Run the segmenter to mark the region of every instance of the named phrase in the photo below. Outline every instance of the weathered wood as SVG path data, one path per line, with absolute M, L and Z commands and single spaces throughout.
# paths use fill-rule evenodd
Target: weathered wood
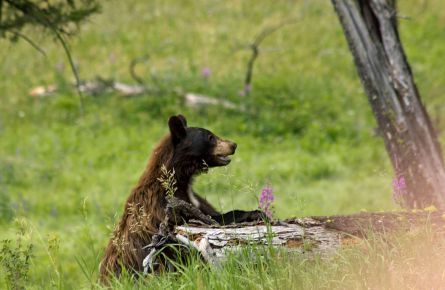
M 254 245 L 258 248 L 265 246 L 279 247 L 289 252 L 310 253 L 318 253 L 324 255 L 328 255 L 344 245 L 356 244 L 369 234 L 388 233 L 394 232 L 407 231 L 427 225 L 433 227 L 435 231 L 443 231 L 445 223 L 445 214 L 439 213 L 434 207 L 427 210 L 411 212 L 369 213 L 362 213 L 347 215 L 293 218 L 282 221 L 267 222 L 261 221 L 226 225 L 221 226 L 193 205 L 172 196 L 166 196 L 165 217 L 151 243 L 145 247 L 149 253 L 143 260 L 144 273 L 156 273 L 163 269 L 173 269 L 170 259 L 174 260 L 179 260 L 193 250 L 197 250 L 205 261 L 213 265 L 218 265 L 230 253 L 238 252 L 244 245 Z M 171 245 L 179 247 L 181 254 L 176 251 L 169 251 Z M 160 253 L 170 257 L 166 260 Z
M 150 92 L 144 85 L 138 85 L 128 84 L 116 81 L 110 79 L 108 80 L 99 77 L 94 80 L 82 82 L 78 89 L 83 93 L 89 95 L 96 96 L 114 92 L 124 97 L 133 97 L 140 96 L 144 94 L 149 94 Z M 188 107 L 197 108 L 212 106 L 220 107 L 241 112 L 245 112 L 246 110 L 244 106 L 236 104 L 225 99 L 189 92 L 185 93 L 181 92 L 176 92 L 178 96 L 182 98 L 183 104 Z M 29 95 L 36 98 L 41 98 L 51 96 L 57 94 L 59 90 L 57 85 L 42 86 L 33 87 L 29 92 Z M 76 88 L 75 83 L 71 87 Z
M 191 224 L 178 226 L 174 229 L 176 234 L 189 240 L 197 247 L 204 242 L 208 244 L 207 252 L 209 248 L 218 262 L 228 254 L 238 251 L 244 245 L 270 245 L 282 248 L 291 252 L 303 252 L 318 253 L 325 255 L 333 252 L 342 246 L 358 243 L 363 238 L 370 234 L 408 231 L 428 224 L 432 226 L 444 225 L 445 221 L 440 213 L 431 213 L 427 212 L 413 213 L 399 212 L 401 213 L 364 213 L 326 217 L 312 217 L 288 219 L 283 222 L 276 222 L 269 225 L 262 223 L 247 223 L 224 226 L 211 226 L 199 224 Z
M 398 179 L 403 177 L 406 182 L 406 189 L 400 197 L 404 206 L 421 208 L 434 204 L 439 208 L 445 209 L 445 173 L 440 145 L 428 115 L 422 103 L 400 40 L 397 28 L 395 0 L 331 0 L 334 6 L 343 28 L 359 74 L 378 124 L 380 132 L 384 139 L 386 148 L 396 172 Z

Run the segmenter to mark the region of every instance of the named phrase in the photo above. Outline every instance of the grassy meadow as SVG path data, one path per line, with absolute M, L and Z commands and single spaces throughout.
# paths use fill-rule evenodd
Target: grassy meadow
M 98 264 L 128 194 L 137 181 L 157 141 L 168 132 L 167 121 L 170 115 L 181 113 L 187 117 L 189 125 L 208 128 L 218 135 L 237 142 L 238 148 L 230 166 L 212 170 L 196 179 L 194 189 L 221 210 L 257 208 L 262 187 L 269 184 L 275 191 L 274 214 L 277 218 L 314 215 L 346 214 L 361 211 L 387 211 L 399 209 L 392 201 L 391 185 L 393 174 L 382 140 L 375 135 L 376 124 L 359 80 L 341 28 L 330 1 L 176 0 L 158 1 L 104 1 L 102 12 L 82 26 L 78 35 L 68 41 L 82 79 L 90 80 L 98 76 L 134 84 L 128 70 L 130 62 L 135 58 L 149 55 L 149 60 L 136 66 L 137 72 L 152 89 L 151 93 L 129 98 L 110 93 L 94 96 L 84 96 L 85 114 L 79 114 L 79 96 L 68 86 L 74 79 L 62 48 L 49 35 L 31 29 L 27 33 L 46 51 L 46 57 L 23 41 L 12 43 L 0 39 L 0 240 L 11 239 L 9 248 L 19 254 L 10 264 L 21 268 L 29 277 L 23 284 L 27 289 L 86 289 L 96 287 Z M 444 273 L 434 271 L 445 267 L 440 255 L 445 245 L 431 241 L 417 243 L 410 237 L 401 236 L 390 245 L 377 237 L 356 248 L 346 249 L 328 261 L 300 256 L 287 256 L 275 250 L 260 261 L 248 254 L 232 258 L 218 271 L 193 260 L 178 273 L 139 280 L 139 288 L 192 289 L 399 289 L 440 289 L 440 281 L 445 281 Z M 445 96 L 445 2 L 438 0 L 425 1 L 407 0 L 399 3 L 401 36 L 424 102 L 439 132 L 444 128 Z M 250 51 L 244 48 L 264 29 L 289 20 L 294 21 L 269 36 L 261 46 L 261 53 L 255 65 L 252 92 L 247 96 L 240 96 Z M 193 92 L 228 100 L 246 108 L 245 112 L 209 106 L 197 109 L 185 107 L 180 92 Z M 55 95 L 41 98 L 31 97 L 28 92 L 35 86 L 57 84 L 62 90 Z M 124 279 L 115 283 L 117 289 L 134 289 L 134 281 Z M 0 288 L 8 288 L 4 264 L 0 271 Z M 25 262 L 26 247 L 31 244 L 32 258 Z M 431 237 L 427 229 L 415 237 Z M 211 69 L 207 78 L 201 71 Z

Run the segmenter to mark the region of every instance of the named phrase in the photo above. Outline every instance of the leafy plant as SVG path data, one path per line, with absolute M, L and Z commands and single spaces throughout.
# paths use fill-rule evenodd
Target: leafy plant
M 31 244 L 26 245 L 22 243 L 22 239 L 20 235 L 15 242 L 16 243 L 12 243 L 12 240 L 6 239 L 1 242 L 2 246 L 0 252 L 0 264 L 2 268 L 4 275 L 5 282 L 9 289 L 24 289 L 25 286 L 28 280 L 28 274 L 30 267 L 30 262 L 32 255 L 33 245 Z
M 72 34 L 79 23 L 86 20 L 91 15 L 99 11 L 100 7 L 97 0 L 77 0 L 79 1 L 71 0 L 41 1 L 35 0 L 6 0 L 0 2 L 0 37 L 7 38 L 14 41 L 22 38 L 29 42 L 33 42 L 21 32 L 28 26 L 52 30 L 58 33 L 67 35 Z

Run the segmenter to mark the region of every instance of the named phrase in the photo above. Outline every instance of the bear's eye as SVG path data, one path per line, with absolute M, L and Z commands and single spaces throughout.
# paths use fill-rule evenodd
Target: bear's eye
M 216 139 L 213 135 L 209 135 L 208 138 L 208 140 L 212 143 L 213 143 L 217 140 Z

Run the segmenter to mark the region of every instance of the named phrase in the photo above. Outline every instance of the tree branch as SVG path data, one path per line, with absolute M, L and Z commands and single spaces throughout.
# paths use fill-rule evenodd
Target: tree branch
M 273 26 L 267 27 L 258 33 L 254 38 L 251 44 L 248 45 L 248 47 L 252 52 L 251 56 L 248 61 L 244 84 L 243 93 L 247 97 L 250 93 L 252 84 L 253 72 L 255 62 L 259 55 L 260 51 L 260 46 L 263 41 L 269 36 L 281 28 L 287 25 L 294 24 L 298 21 L 294 19 L 290 19 Z

